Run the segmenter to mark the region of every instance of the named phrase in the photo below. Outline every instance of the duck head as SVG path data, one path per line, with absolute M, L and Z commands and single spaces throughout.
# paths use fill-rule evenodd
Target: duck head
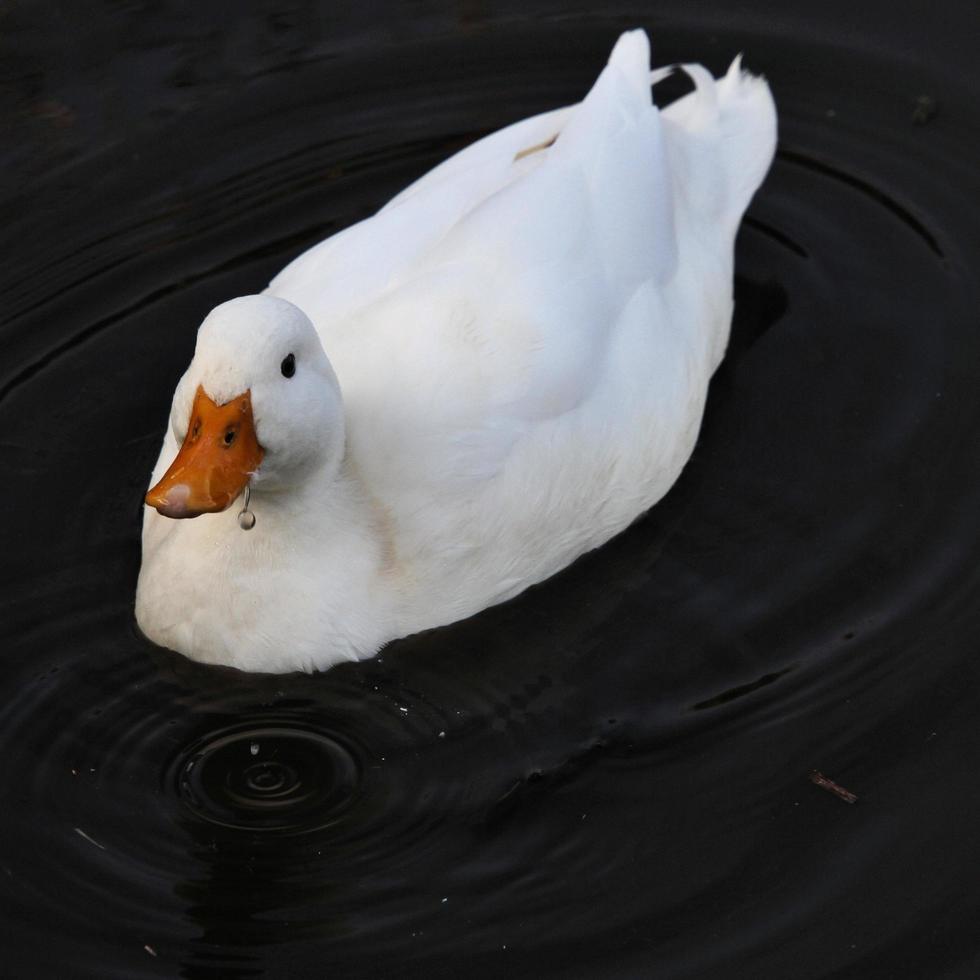
M 167 518 L 191 518 L 228 509 L 248 484 L 255 490 L 285 490 L 325 467 L 339 468 L 345 441 L 343 405 L 338 381 L 310 320 L 292 303 L 266 295 L 239 297 L 215 308 L 201 325 L 192 362 L 176 388 L 170 422 L 180 449 L 167 470 L 146 495 L 145 502 Z

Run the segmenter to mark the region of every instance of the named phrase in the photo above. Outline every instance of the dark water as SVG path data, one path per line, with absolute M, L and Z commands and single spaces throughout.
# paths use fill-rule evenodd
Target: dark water
M 980 610 L 977 375 L 980 350 L 980 100 L 973 5 L 707 5 L 411 4 L 380 14 L 253 2 L 247 15 L 148 10 L 141 4 L 25 4 L 1 3 L 0 370 L 3 541 L 0 672 L 0 879 L 2 975 L 19 978 L 262 977 L 938 978 L 980 976 Z M 453 150 L 513 119 L 581 97 L 621 28 L 648 27 L 658 61 L 701 60 L 719 73 L 738 50 L 771 80 L 781 115 L 781 151 L 738 239 L 736 332 L 693 460 L 668 498 L 620 538 L 519 599 L 461 624 L 391 645 L 377 660 L 315 676 L 260 677 L 194 665 L 141 639 L 132 620 L 141 499 L 174 387 L 204 313 L 223 299 L 257 289 L 304 247 L 364 216 Z M 860 796 L 853 806 L 809 781 L 815 769 Z

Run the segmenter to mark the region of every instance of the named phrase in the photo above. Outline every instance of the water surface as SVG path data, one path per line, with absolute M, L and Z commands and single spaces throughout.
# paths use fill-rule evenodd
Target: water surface
M 264 977 L 793 978 L 974 977 L 980 974 L 978 790 L 978 433 L 980 97 L 967 4 L 946 8 L 942 23 L 882 4 L 782 5 L 779 12 L 717 4 L 589 6 L 461 3 L 394 6 L 386 16 L 248 4 L 247 17 L 143 9 L 141 4 L 0 6 L 3 51 L 0 312 L 0 453 L 4 482 L 0 689 L 0 887 L 6 971 L 19 978 Z M 133 620 L 141 503 L 176 379 L 189 359 L 198 323 L 218 301 L 258 289 L 301 250 L 367 214 L 452 151 L 510 121 L 581 97 L 622 28 L 648 28 L 658 62 L 701 60 L 719 74 L 738 50 L 771 81 L 781 115 L 780 153 L 738 236 L 735 331 L 692 462 L 667 498 L 627 532 L 552 580 L 469 621 L 390 645 L 378 659 L 315 676 L 257 676 L 195 665 L 142 639 Z M 853 805 L 810 781 L 815 769 L 859 797 Z

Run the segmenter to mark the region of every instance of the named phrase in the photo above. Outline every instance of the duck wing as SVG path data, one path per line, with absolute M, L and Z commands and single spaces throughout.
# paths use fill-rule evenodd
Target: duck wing
M 341 233 L 301 256 L 274 280 L 269 290 L 301 306 L 316 324 L 343 387 L 353 450 L 366 481 L 385 497 L 453 491 L 496 476 L 526 434 L 571 419 L 597 392 L 615 333 L 639 318 L 664 335 L 664 348 L 676 350 L 677 310 L 670 288 L 678 266 L 677 228 L 697 228 L 731 255 L 731 239 L 724 230 L 712 236 L 712 222 L 731 223 L 731 234 L 771 158 L 775 125 L 766 83 L 742 75 L 737 65 L 717 84 L 700 66 L 688 66 L 697 90 L 660 113 L 652 104 L 649 44 L 644 31 L 621 36 L 604 70 L 583 103 L 523 121 L 473 144 L 410 186 L 374 217 Z
M 623 212 L 630 212 L 659 188 L 663 209 L 669 207 L 669 191 L 654 169 L 644 172 L 644 153 L 638 159 L 632 139 L 637 118 L 642 116 L 653 142 L 657 142 L 658 119 L 652 105 L 649 87 L 649 44 L 643 31 L 634 31 L 620 38 L 608 64 L 584 102 L 523 120 L 473 143 L 410 185 L 374 216 L 340 232 L 299 256 L 276 276 L 267 291 L 296 303 L 310 316 L 327 343 L 334 325 L 385 292 L 401 279 L 472 211 L 507 187 L 537 169 L 550 157 L 578 157 L 594 200 L 597 230 L 604 229 L 622 252 L 632 255 L 631 266 L 643 266 L 656 239 L 662 256 L 669 260 L 672 232 L 669 221 L 651 235 L 649 227 L 641 235 L 639 220 L 628 224 L 637 231 L 632 242 L 616 227 Z M 610 169 L 630 173 L 631 180 L 619 189 L 609 184 Z M 546 147 L 560 132 L 562 147 Z M 609 162 L 618 155 L 618 166 L 609 168 Z
M 451 488 L 489 479 L 502 470 L 513 448 L 529 431 L 577 412 L 592 396 L 604 372 L 611 340 L 638 290 L 668 282 L 677 266 L 672 187 L 659 115 L 651 103 L 648 39 L 641 31 L 622 36 L 587 99 L 562 115 L 563 125 L 553 145 L 516 160 L 513 148 L 550 129 L 539 122 L 494 146 L 506 154 L 499 160 L 485 146 L 443 180 L 417 189 L 380 214 L 377 219 L 399 218 L 448 186 L 490 189 L 475 201 L 470 197 L 432 241 L 392 272 L 382 293 L 329 328 L 324 342 L 342 384 L 353 444 L 372 486 L 388 486 L 404 498 L 410 484 Z

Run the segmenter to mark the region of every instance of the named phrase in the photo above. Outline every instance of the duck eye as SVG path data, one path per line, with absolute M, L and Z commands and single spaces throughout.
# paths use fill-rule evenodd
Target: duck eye
M 281 372 L 284 377 L 289 378 L 293 377 L 295 370 L 295 357 L 293 353 L 290 353 L 281 363 Z

